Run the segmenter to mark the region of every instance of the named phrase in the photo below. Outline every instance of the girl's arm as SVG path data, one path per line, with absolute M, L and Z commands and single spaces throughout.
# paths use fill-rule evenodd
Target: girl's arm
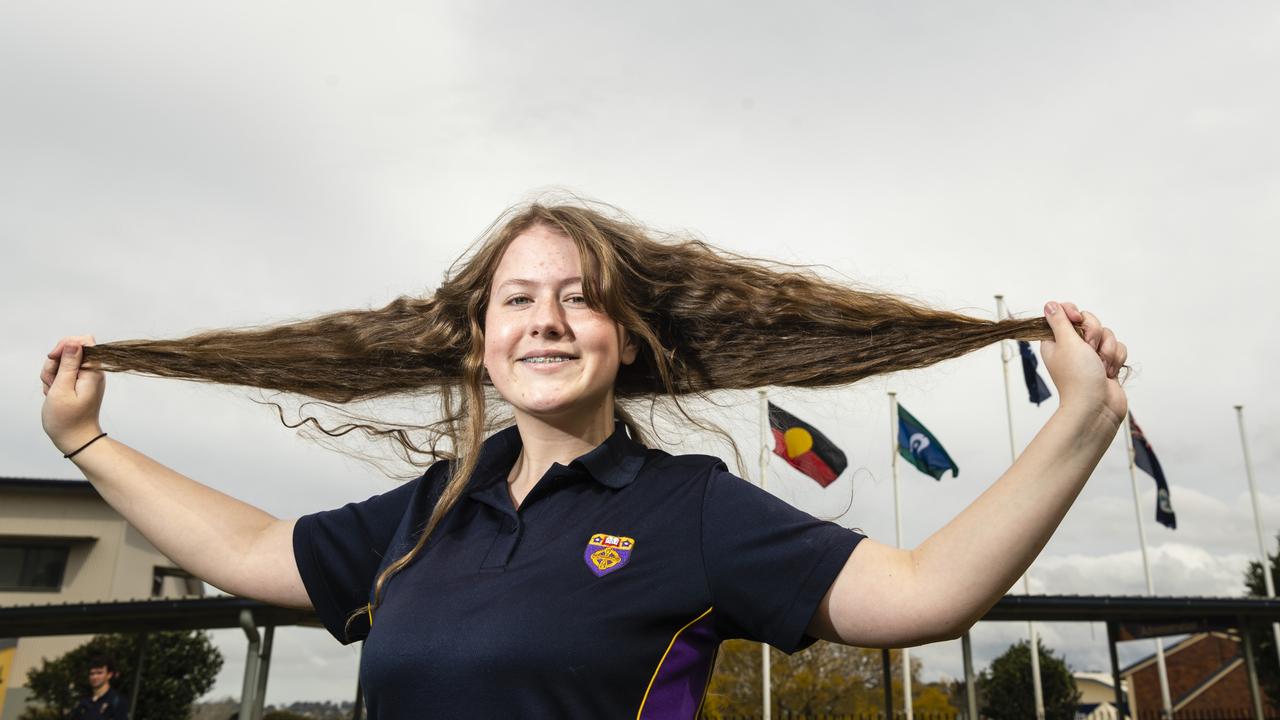
M 898 549 L 867 539 L 860 542 L 822 601 L 807 631 L 815 637 L 865 647 L 903 647 L 958 637 L 976 622 L 1022 575 L 1050 538 L 1111 442 L 1128 408 L 1116 377 L 1127 356 L 1126 347 L 1090 313 L 1080 313 L 1073 305 L 1052 303 L 1045 309 L 1056 339 L 1042 343 L 1042 356 L 1060 394 L 1060 407 L 1002 477 L 957 516 L 913 550 Z M 1071 321 L 1083 322 L 1084 340 L 1077 335 Z
M 292 541 L 293 520 L 280 520 L 257 508 L 197 482 L 108 436 L 97 440 L 71 458 L 102 497 L 162 553 L 190 573 L 227 592 L 280 605 L 307 608 L 312 607 L 294 560 Z M 63 454 L 72 452 L 101 433 L 98 417 L 105 384 L 102 371 L 81 367 L 82 345 L 93 345 L 92 336 L 64 339 L 50 352 L 42 371 L 45 399 L 41 417 L 47 434 Z

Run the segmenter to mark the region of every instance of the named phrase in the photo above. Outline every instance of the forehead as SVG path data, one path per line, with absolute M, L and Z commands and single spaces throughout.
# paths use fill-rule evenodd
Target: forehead
M 577 246 L 571 239 L 541 226 L 535 226 L 519 234 L 507 247 L 494 273 L 493 287 L 497 288 L 502 283 L 516 278 L 545 282 L 556 281 L 564 278 L 580 276 L 581 263 Z

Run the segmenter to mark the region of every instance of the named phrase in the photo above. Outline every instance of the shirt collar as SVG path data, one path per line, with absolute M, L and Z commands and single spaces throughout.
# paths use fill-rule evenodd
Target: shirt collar
M 619 489 L 633 483 L 643 465 L 646 449 L 628 435 L 625 424 L 620 421 L 615 421 L 614 431 L 603 443 L 571 462 L 568 467 L 584 471 L 601 484 L 614 489 Z M 484 441 L 474 475 L 473 487 L 480 488 L 505 478 L 518 457 L 522 447 L 522 441 L 517 426 L 513 425 L 493 435 Z

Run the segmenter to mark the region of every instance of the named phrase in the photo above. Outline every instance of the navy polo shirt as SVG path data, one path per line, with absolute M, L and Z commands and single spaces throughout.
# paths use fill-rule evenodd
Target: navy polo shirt
M 96 700 L 89 696 L 83 697 L 72 711 L 71 716 L 72 720 L 128 720 L 128 706 L 127 699 L 115 689 L 111 688 Z
M 370 718 L 694 718 L 702 702 L 720 641 L 747 637 L 792 653 L 814 642 L 804 633 L 819 603 L 863 535 L 802 512 L 731 473 L 718 458 L 700 455 L 676 456 L 635 443 L 620 422 L 606 442 L 567 465 L 554 464 L 515 510 L 505 480 L 522 447 L 515 426 L 486 439 L 472 482 L 429 539 L 420 555 L 385 584 L 371 627 L 363 613 L 348 623 L 351 614 L 366 605 L 378 570 L 412 546 L 446 480 L 447 463 L 437 462 L 421 477 L 383 495 L 298 519 L 293 538 L 296 561 L 310 598 L 327 629 L 343 643 L 365 638 L 360 673 Z

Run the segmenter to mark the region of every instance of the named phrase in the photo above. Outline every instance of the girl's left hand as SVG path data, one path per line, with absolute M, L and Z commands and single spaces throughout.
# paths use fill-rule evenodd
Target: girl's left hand
M 1040 351 L 1046 367 L 1059 393 L 1060 407 L 1081 407 L 1087 412 L 1109 412 L 1118 426 L 1127 413 L 1127 398 L 1118 381 L 1119 368 L 1127 362 L 1127 348 L 1093 313 L 1080 311 L 1072 302 L 1055 303 L 1051 301 L 1045 305 L 1045 315 L 1055 335 L 1054 339 L 1041 342 Z M 1084 332 L 1083 340 L 1076 331 L 1075 324 L 1080 324 Z

